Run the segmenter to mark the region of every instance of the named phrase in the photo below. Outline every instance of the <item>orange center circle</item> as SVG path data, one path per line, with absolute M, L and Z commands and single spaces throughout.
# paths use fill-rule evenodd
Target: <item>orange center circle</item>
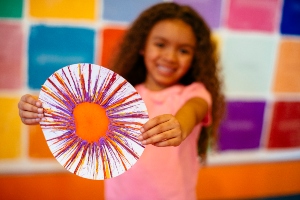
M 104 107 L 103 109 L 100 105 L 93 103 L 86 102 L 79 104 L 74 108 L 73 113 L 75 121 L 76 130 L 76 134 L 82 139 L 83 139 L 89 142 L 94 142 L 98 141 L 100 137 L 105 136 L 108 128 L 109 122 L 109 120 L 107 116 Z

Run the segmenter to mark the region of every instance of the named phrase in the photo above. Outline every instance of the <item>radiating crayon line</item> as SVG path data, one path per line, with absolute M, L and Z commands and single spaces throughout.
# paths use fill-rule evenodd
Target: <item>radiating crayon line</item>
M 137 122 L 141 119 L 148 119 L 148 115 L 146 110 L 134 110 L 136 103 L 143 103 L 139 95 L 134 91 L 124 94 L 124 92 L 129 85 L 125 80 L 118 81 L 120 77 L 112 71 L 106 70 L 106 74 L 101 74 L 103 68 L 88 64 L 78 64 L 69 66 L 49 77 L 46 83 L 42 86 L 40 99 L 44 104 L 48 105 L 54 109 L 45 108 L 45 112 L 46 120 L 42 121 L 41 125 L 43 129 L 56 130 L 64 133 L 46 140 L 51 144 L 50 148 L 57 159 L 61 159 L 65 168 L 69 170 L 73 169 L 73 173 L 80 175 L 83 166 L 88 165 L 89 171 L 91 178 L 95 179 L 102 176 L 106 179 L 114 176 L 112 166 L 117 166 L 118 171 L 126 171 L 132 164 L 125 155 L 129 155 L 136 160 L 140 157 L 133 148 L 133 144 L 144 148 L 137 139 L 140 127 L 144 124 Z M 106 135 L 95 142 L 88 142 L 77 135 L 76 130 L 73 113 L 73 109 L 79 104 L 85 102 L 96 103 L 105 109 L 110 122 Z M 92 82 L 92 73 L 96 73 L 96 79 Z M 127 109 L 133 109 L 128 113 Z M 46 100 L 52 99 L 50 103 Z

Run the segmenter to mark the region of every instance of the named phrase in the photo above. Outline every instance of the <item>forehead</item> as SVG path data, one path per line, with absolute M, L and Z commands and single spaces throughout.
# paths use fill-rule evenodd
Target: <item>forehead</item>
M 190 45 L 195 45 L 196 41 L 195 35 L 191 26 L 181 20 L 177 19 L 173 19 L 171 20 L 165 20 L 161 21 L 154 25 L 150 32 L 149 37 L 151 39 L 156 39 L 154 38 L 169 40 L 167 41 L 172 41 L 180 43 L 186 43 Z

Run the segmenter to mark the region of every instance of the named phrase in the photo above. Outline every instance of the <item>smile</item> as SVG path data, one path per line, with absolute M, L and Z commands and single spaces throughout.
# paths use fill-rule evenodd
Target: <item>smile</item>
M 158 71 L 160 71 L 162 73 L 167 75 L 175 72 L 175 69 L 163 66 L 158 66 Z

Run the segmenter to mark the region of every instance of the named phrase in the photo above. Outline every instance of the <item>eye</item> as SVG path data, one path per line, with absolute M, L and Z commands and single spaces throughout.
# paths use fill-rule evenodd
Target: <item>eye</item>
M 161 48 L 165 46 L 165 44 L 161 42 L 157 42 L 156 44 L 155 42 L 155 46 Z
M 191 53 L 190 50 L 184 49 L 179 49 L 179 52 L 182 54 L 190 54 Z

